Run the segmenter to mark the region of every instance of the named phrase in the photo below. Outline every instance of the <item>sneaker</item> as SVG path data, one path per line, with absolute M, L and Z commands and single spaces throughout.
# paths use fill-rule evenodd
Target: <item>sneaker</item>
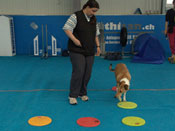
M 174 57 L 169 57 L 168 60 L 171 64 L 175 64 L 175 57 L 173 56 Z
M 89 100 L 88 96 L 84 95 L 85 96 L 79 96 L 79 99 L 80 97 L 82 101 L 88 101 Z
M 71 105 L 75 105 L 78 104 L 77 99 L 72 97 L 69 97 L 69 102 Z
M 168 61 L 171 61 L 172 57 L 168 57 Z

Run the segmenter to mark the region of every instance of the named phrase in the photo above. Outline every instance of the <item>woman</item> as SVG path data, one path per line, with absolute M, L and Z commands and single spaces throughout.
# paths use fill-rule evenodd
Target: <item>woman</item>
M 70 85 L 69 102 L 71 105 L 77 104 L 77 97 L 79 97 L 84 101 L 88 101 L 87 90 L 87 86 L 91 76 L 92 68 L 94 62 L 95 48 L 96 46 L 97 54 L 95 55 L 99 56 L 101 52 L 100 50 L 100 46 L 98 38 L 99 32 L 95 15 L 96 13 L 99 9 L 99 5 L 97 1 L 93 0 L 88 0 L 86 4 L 83 7 L 83 9 L 72 14 L 65 24 L 63 28 L 66 34 L 69 38 L 68 45 L 68 49 L 70 53 L 70 58 L 72 65 L 72 73 Z
M 172 54 L 170 58 L 169 56 L 169 60 L 171 60 L 171 59 L 175 61 L 175 0 L 173 0 L 173 8 L 168 10 L 166 14 L 165 30 L 165 35 L 168 36 L 169 40 L 170 47 L 171 51 L 171 55 Z

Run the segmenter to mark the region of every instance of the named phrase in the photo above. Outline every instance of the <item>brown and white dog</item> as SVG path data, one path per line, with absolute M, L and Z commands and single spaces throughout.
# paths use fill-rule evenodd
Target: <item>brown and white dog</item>
M 122 63 L 120 63 L 116 65 L 115 69 L 112 69 L 112 65 L 111 63 L 109 68 L 110 70 L 111 71 L 115 73 L 115 76 L 117 84 L 116 93 L 115 98 L 118 98 L 120 102 L 121 100 L 122 102 L 122 98 L 121 97 L 123 93 L 123 101 L 126 101 L 126 94 L 130 87 L 131 76 L 128 69 L 126 65 Z

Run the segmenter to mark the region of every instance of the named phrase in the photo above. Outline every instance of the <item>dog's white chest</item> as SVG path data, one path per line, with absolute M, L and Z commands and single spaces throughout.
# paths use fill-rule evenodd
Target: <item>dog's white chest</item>
M 127 78 L 123 78 L 119 81 L 121 82 L 124 81 L 126 85 L 127 83 L 128 87 L 130 84 L 129 80 Z

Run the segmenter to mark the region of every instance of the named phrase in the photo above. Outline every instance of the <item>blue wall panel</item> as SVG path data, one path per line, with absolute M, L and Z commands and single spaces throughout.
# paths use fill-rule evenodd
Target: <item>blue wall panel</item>
M 106 51 L 121 51 L 121 46 L 119 42 L 120 34 L 120 30 L 122 26 L 126 26 L 128 30 L 128 42 L 126 48 L 125 46 L 125 51 L 130 51 L 131 49 L 131 43 L 135 36 L 136 37 L 139 33 L 143 32 L 147 32 L 153 35 L 158 38 L 167 53 L 170 53 L 169 45 L 163 33 L 164 32 L 165 16 L 163 15 L 124 15 L 122 16 L 97 16 L 98 22 L 102 22 L 104 25 L 105 39 L 106 47 Z M 67 37 L 62 29 L 63 26 L 65 22 L 69 16 L 13 16 L 14 20 L 15 28 L 15 32 L 16 44 L 17 54 L 22 55 L 32 55 L 33 53 L 33 40 L 37 34 L 38 36 L 39 34 L 39 43 L 41 44 L 42 33 L 41 32 L 41 24 L 46 25 L 47 23 L 48 29 L 48 42 L 51 42 L 50 36 L 53 35 L 57 40 L 58 48 L 61 48 L 62 50 L 67 49 L 67 42 L 68 38 Z M 38 25 L 38 27 L 36 30 L 31 27 L 32 22 Z
M 51 35 L 52 35 L 57 39 L 58 49 L 59 47 L 63 50 L 67 48 L 67 38 L 63 30 L 62 29 L 63 26 L 68 17 L 69 16 L 13 16 L 14 20 L 15 28 L 15 32 L 16 44 L 17 54 L 32 55 L 33 53 L 33 40 L 38 34 L 39 38 L 39 43 L 41 47 L 42 43 L 42 24 L 44 27 L 44 43 L 46 40 L 45 30 L 45 26 L 47 23 L 48 37 L 48 43 L 51 43 Z M 36 30 L 32 28 L 31 24 L 34 23 L 39 26 L 38 27 Z
M 165 16 L 163 15 L 125 15 L 123 16 L 98 16 L 98 20 L 99 22 L 103 22 L 104 26 L 105 39 L 106 47 L 106 51 L 121 51 L 121 46 L 119 42 L 120 40 L 120 31 L 122 26 L 126 26 L 128 30 L 128 42 L 126 48 L 125 46 L 125 51 L 127 52 L 131 51 L 131 44 L 133 39 L 140 33 L 149 33 L 157 38 L 160 42 L 164 48 L 166 53 L 170 53 L 169 44 L 167 40 L 166 41 L 164 33 L 165 21 Z

